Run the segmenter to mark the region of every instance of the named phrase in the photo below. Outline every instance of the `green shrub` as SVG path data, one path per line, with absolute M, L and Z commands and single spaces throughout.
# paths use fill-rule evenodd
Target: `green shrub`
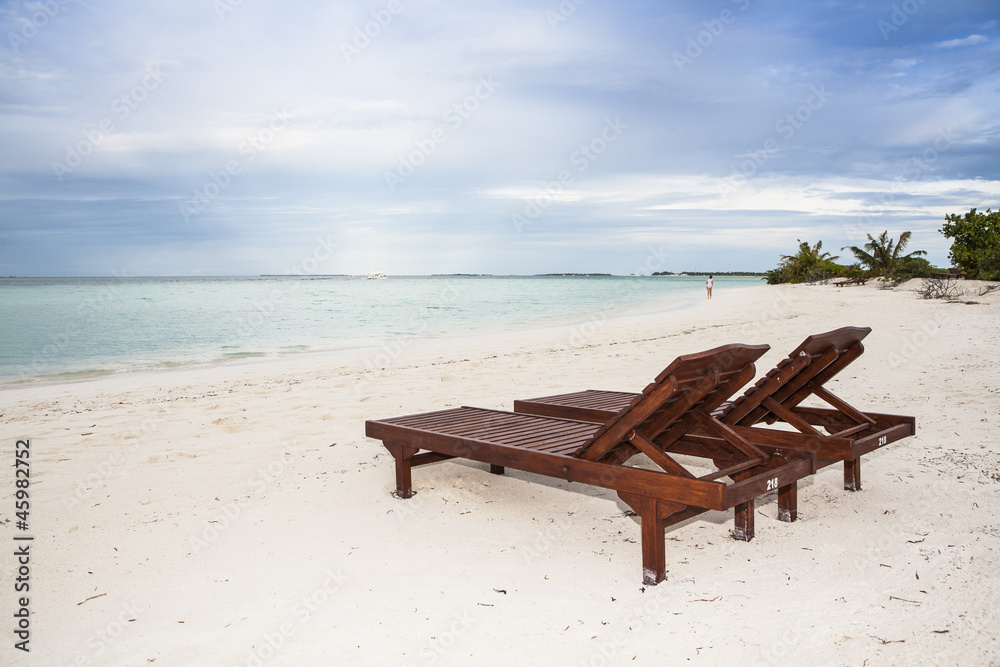
M 781 268 L 777 268 L 766 271 L 764 279 L 768 285 L 773 285 L 788 282 Z
M 989 209 L 984 213 L 980 213 L 974 208 L 963 217 L 953 214 L 947 215 L 945 223 L 940 231 L 945 237 L 954 239 L 949 254 L 950 260 L 965 271 L 968 277 L 990 280 L 1000 280 L 1000 211 L 993 211 Z
M 929 261 L 922 257 L 913 256 L 900 259 L 888 276 L 891 281 L 898 284 L 914 278 L 930 278 L 937 270 L 933 267 Z

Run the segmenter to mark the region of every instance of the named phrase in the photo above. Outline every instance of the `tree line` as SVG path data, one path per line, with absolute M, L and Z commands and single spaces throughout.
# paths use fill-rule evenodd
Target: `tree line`
M 849 279 L 861 276 L 880 278 L 897 283 L 913 278 L 928 278 L 941 271 L 924 258 L 926 251 L 916 250 L 903 254 L 911 238 L 911 231 L 902 232 L 897 240 L 889 236 L 889 231 L 884 231 L 877 237 L 867 234 L 867 242 L 862 246 L 845 246 L 840 250 L 849 250 L 855 261 L 849 264 L 836 263 L 839 258 L 822 249 L 822 240 L 814 244 L 799 240 L 799 248 L 794 254 L 781 256 L 778 266 L 766 272 L 765 279 L 769 284 L 810 282 L 840 277 Z M 983 214 L 974 208 L 963 216 L 952 214 L 946 215 L 943 227 L 938 231 L 953 241 L 948 255 L 951 263 L 968 277 L 989 280 L 1000 280 L 1000 210 L 994 212 L 988 209 Z

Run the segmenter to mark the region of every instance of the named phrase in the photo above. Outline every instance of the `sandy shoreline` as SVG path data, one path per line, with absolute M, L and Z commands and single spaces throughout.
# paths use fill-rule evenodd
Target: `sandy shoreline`
M 9 621 L 0 652 L 3 664 L 114 665 L 507 664 L 543 660 L 552 664 L 786 664 L 997 664 L 1000 585 L 1000 450 L 995 431 L 1000 413 L 996 337 L 1000 292 L 968 297 L 972 304 L 922 300 L 907 287 L 887 292 L 870 286 L 837 289 L 831 286 L 758 287 L 716 294 L 714 301 L 675 312 L 587 320 L 573 325 L 448 341 L 387 341 L 379 350 L 107 377 L 91 381 L 0 390 L 4 446 L 11 460 L 18 437 L 31 440 L 31 654 L 16 651 Z M 865 457 L 862 493 L 842 491 L 839 468 L 829 467 L 799 486 L 799 522 L 778 523 L 773 495 L 758 503 L 757 536 L 749 545 L 730 540 L 731 515 L 712 512 L 667 530 L 667 581 L 656 587 L 640 586 L 639 525 L 613 493 L 518 473 L 495 478 L 475 463 L 444 463 L 414 470 L 414 499 L 394 499 L 391 456 L 364 435 L 364 420 L 461 405 L 509 409 L 513 399 L 587 388 L 639 390 L 677 355 L 732 342 L 771 344 L 757 371 L 762 374 L 806 336 L 845 325 L 872 326 L 864 355 L 832 383 L 832 389 L 860 407 L 916 416 L 917 435 Z M 0 539 L 14 545 L 13 467 L 0 480 Z M 12 615 L 18 606 L 11 584 L 2 585 L 0 613 Z M 0 560 L 5 583 L 16 577 L 12 548 Z

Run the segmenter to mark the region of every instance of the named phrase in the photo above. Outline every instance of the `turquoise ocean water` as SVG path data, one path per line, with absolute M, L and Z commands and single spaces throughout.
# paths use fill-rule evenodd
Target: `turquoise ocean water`
M 382 346 L 392 341 L 436 338 L 546 326 L 636 312 L 650 312 L 681 308 L 704 299 L 704 277 L 512 277 L 472 276 L 390 277 L 382 281 L 337 276 L 278 276 L 274 277 L 107 278 L 0 279 L 0 384 L 80 378 L 98 374 L 223 362 L 229 360 Z M 759 278 L 716 278 L 716 291 L 763 284 Z

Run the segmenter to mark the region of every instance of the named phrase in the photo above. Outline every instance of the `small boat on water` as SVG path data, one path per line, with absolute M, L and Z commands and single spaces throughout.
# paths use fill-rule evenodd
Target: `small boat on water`
M 367 280 L 382 280 L 387 279 L 386 273 L 381 272 L 370 272 L 367 276 Z

